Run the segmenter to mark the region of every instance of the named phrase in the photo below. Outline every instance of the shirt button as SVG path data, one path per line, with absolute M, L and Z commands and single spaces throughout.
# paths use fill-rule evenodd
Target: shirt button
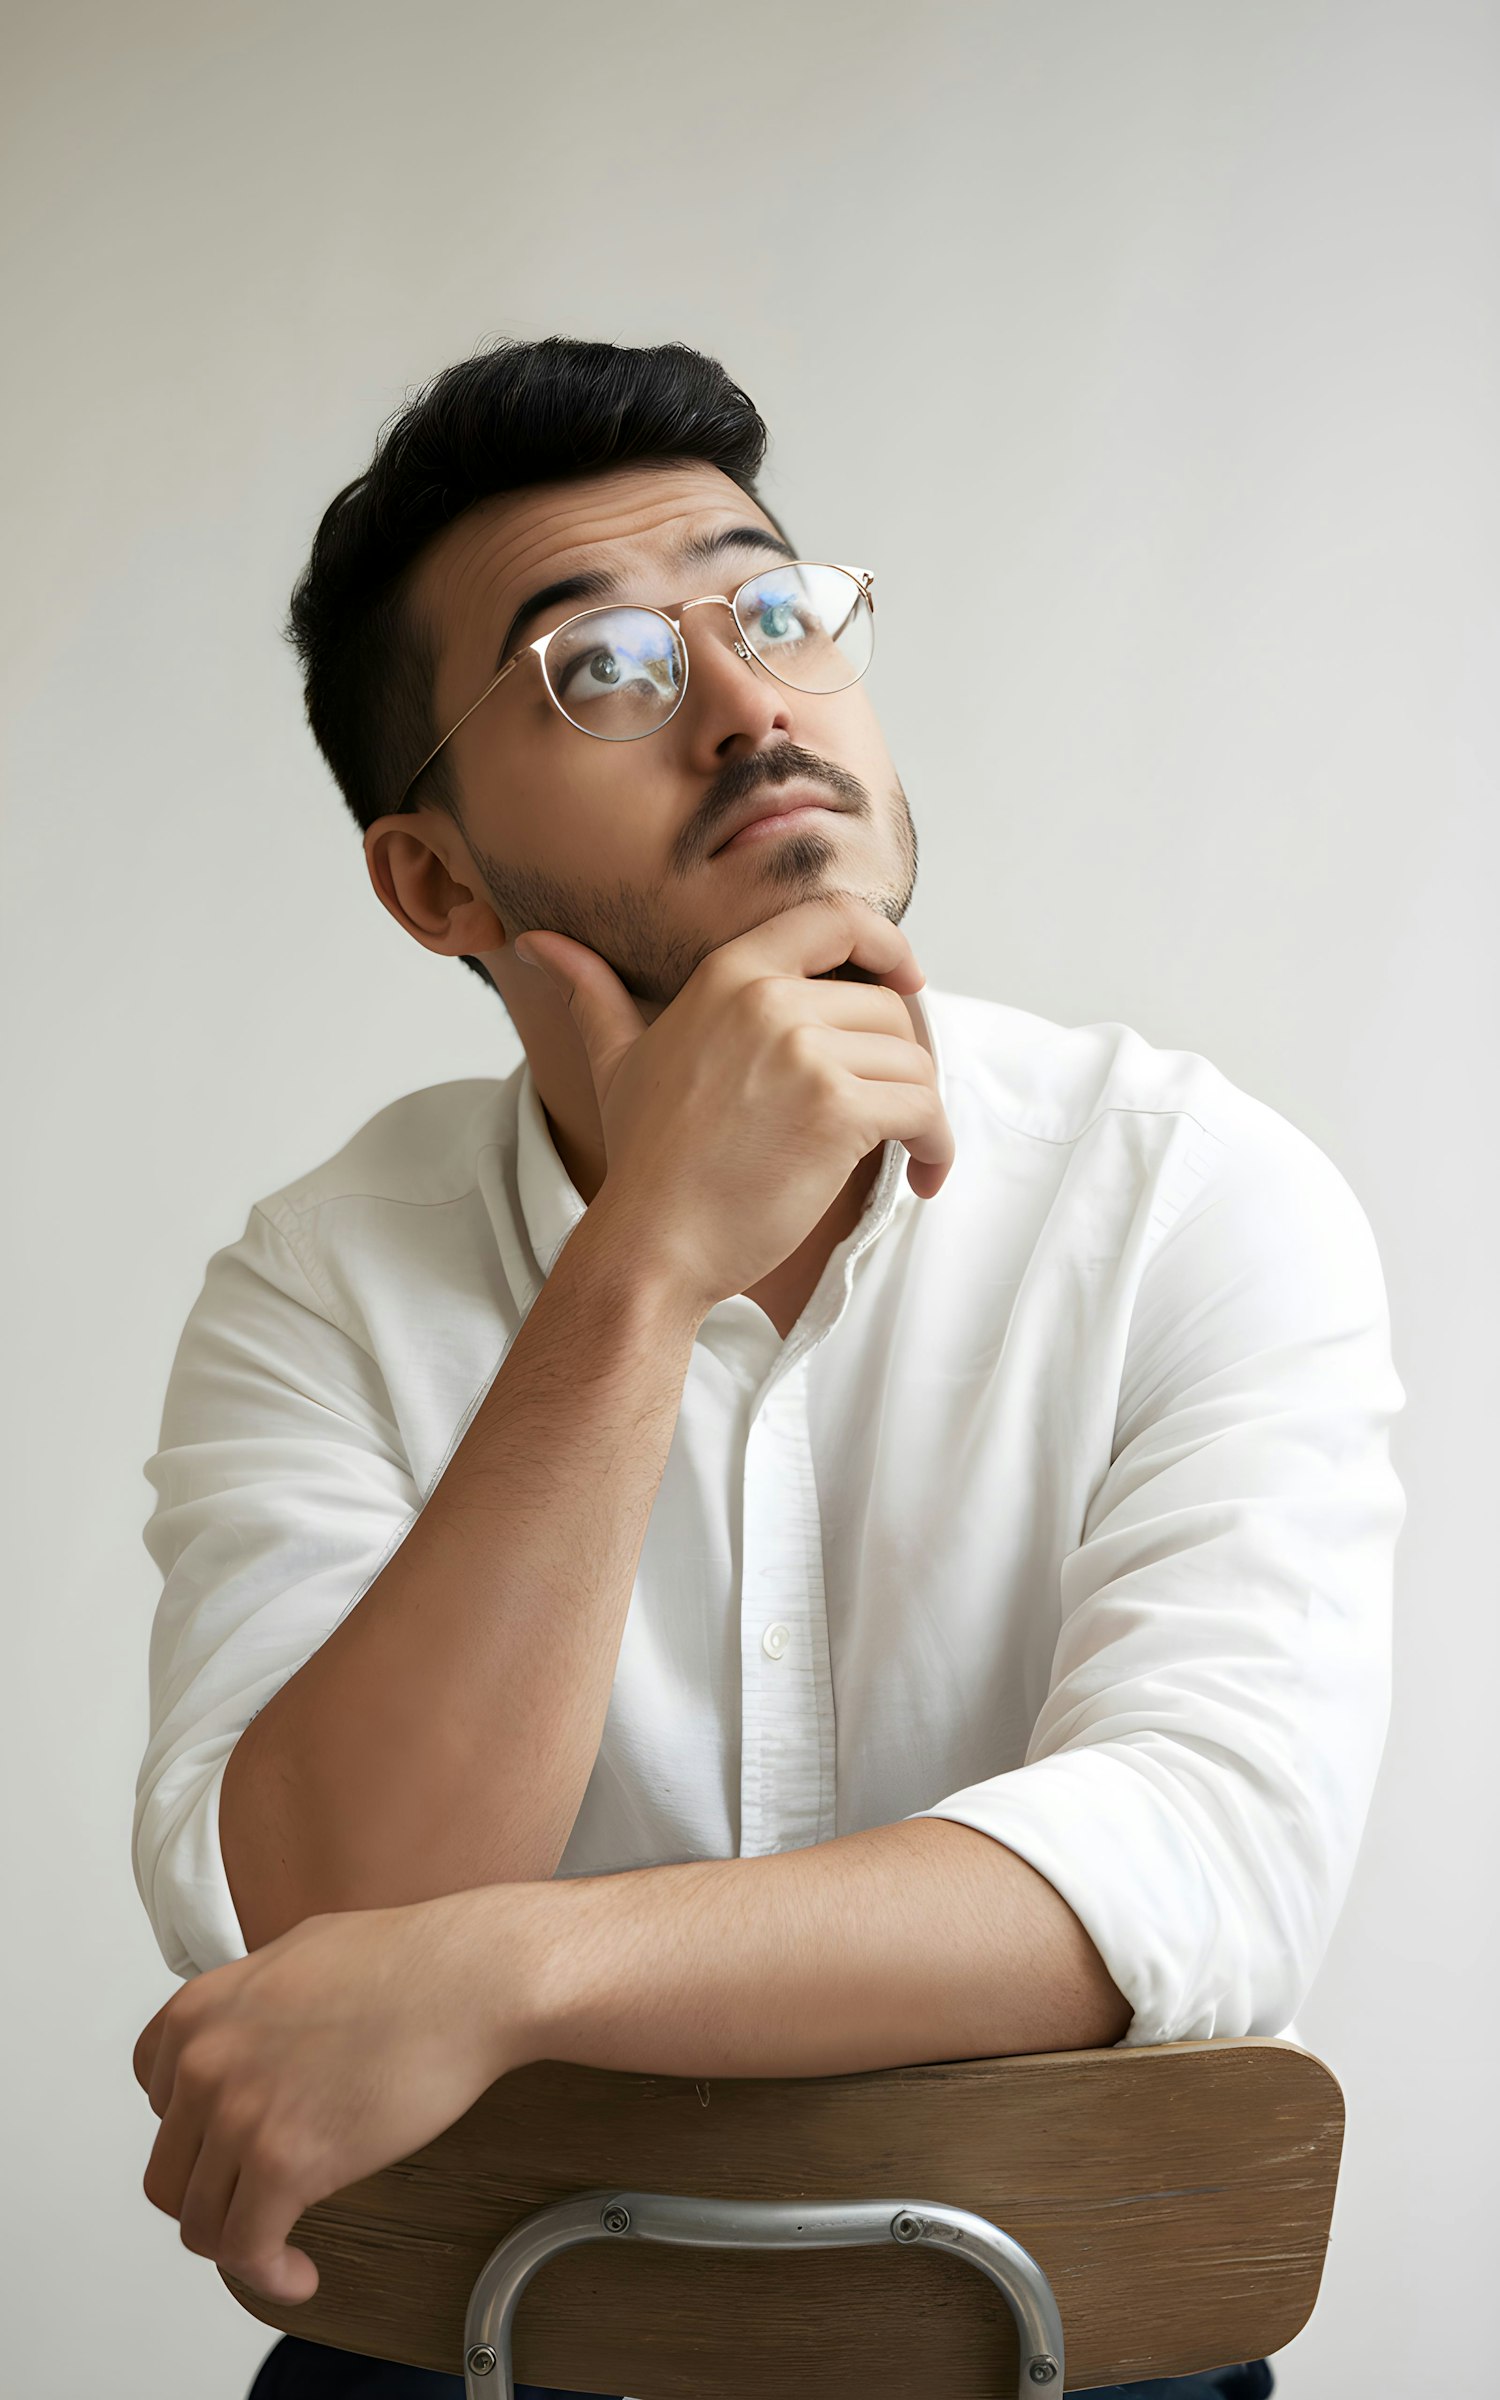
M 762 1637 L 762 1647 L 766 1654 L 774 1660 L 782 1657 L 790 1640 L 790 1629 L 788 1625 L 778 1622 L 767 1627 Z

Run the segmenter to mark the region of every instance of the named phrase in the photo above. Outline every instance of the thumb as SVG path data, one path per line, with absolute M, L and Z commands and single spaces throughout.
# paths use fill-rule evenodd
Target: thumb
M 228 2272 L 262 2297 L 283 2305 L 302 2305 L 317 2292 L 320 2280 L 317 2267 L 309 2255 L 287 2242 L 278 2252 L 245 2264 L 230 2264 Z
M 544 973 L 568 1006 L 588 1058 L 598 1100 L 602 1103 L 621 1061 L 648 1026 L 634 1000 L 607 962 L 584 944 L 554 932 L 528 932 L 513 943 L 514 956 Z

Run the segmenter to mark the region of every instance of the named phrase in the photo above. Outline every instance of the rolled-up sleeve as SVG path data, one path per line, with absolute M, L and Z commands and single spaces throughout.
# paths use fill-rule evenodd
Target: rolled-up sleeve
M 1393 1555 L 1406 1501 L 1390 1459 L 1389 1429 L 1406 1398 L 1393 1366 L 1386 1292 L 1373 1232 L 1350 1187 L 1322 1150 L 1275 1111 L 1249 1102 L 1231 1137 L 1205 1142 L 1195 1191 L 1160 1235 L 1142 1268 L 1131 1305 L 1112 1455 L 1061 1571 L 1060 1628 L 1050 1685 L 1021 1765 L 912 1813 L 968 1823 L 1017 1852 L 1053 1884 L 1084 1925 L 1133 2012 L 1123 2045 L 1282 2032 L 1317 1972 L 1349 1886 L 1385 1740 L 1390 1706 Z
M 133 1831 L 135 1879 L 164 1959 L 173 1973 L 186 1977 L 246 1954 L 218 1842 L 218 1803 L 225 1762 L 245 1725 L 334 1629 L 398 1545 L 420 1505 L 376 1361 L 335 1319 L 282 1231 L 256 1206 L 239 1241 L 214 1254 L 181 1336 L 168 1383 L 158 1449 L 143 1470 L 158 1496 L 142 1536 L 164 1579 L 149 1652 L 149 1739 L 137 1783 Z

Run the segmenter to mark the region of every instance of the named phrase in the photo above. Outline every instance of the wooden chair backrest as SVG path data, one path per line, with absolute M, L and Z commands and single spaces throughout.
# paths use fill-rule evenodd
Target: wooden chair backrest
M 333 2345 L 458 2375 L 469 2292 L 496 2243 L 530 2211 L 600 2185 L 740 2200 L 945 2201 L 990 2219 L 1038 2259 L 1062 2312 L 1069 2389 L 1186 2373 L 1272 2354 L 1307 2322 L 1321 2279 L 1342 2143 L 1343 2095 L 1327 2066 L 1294 2044 L 1254 2037 L 926 2064 L 829 2078 L 694 2081 L 538 2062 L 505 2076 L 433 2144 L 309 2209 L 292 2237 L 318 2264 L 320 2289 L 303 2307 L 277 2305 L 225 2275 L 233 2296 L 262 2323 Z M 514 2321 L 513 2370 L 517 2382 L 656 2400 L 900 2400 L 931 2391 L 951 2400 L 989 2400 L 1016 2389 L 1017 2341 L 1005 2298 L 961 2260 L 892 2246 L 789 2253 L 591 2242 L 549 2261 L 527 2288 Z

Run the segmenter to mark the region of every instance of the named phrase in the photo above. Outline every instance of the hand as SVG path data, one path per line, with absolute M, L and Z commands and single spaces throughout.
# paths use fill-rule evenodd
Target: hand
M 566 1000 L 586 1052 L 600 1112 L 607 1171 L 594 1205 L 631 1221 L 635 1236 L 669 1259 L 701 1310 L 760 1281 L 785 1260 L 827 1212 L 863 1157 L 888 1138 L 909 1148 L 908 1180 L 921 1197 L 933 1197 L 952 1166 L 956 1146 L 936 1088 L 935 1065 L 914 1031 L 902 998 L 924 982 L 906 936 L 868 902 L 831 895 L 792 906 L 712 951 L 650 1026 L 609 965 L 586 946 L 558 933 L 526 933 L 516 955 L 532 954 Z M 881 981 L 818 980 L 851 960 Z
M 498 2076 L 540 2054 L 532 2045 L 524 1967 L 514 1960 L 508 1886 L 490 1886 L 408 1906 L 312 1916 L 251 1954 L 188 1981 L 145 2026 L 134 2048 L 133 2069 L 161 2123 L 144 2177 L 145 2196 L 181 2224 L 181 2241 L 275 2301 L 300 2304 L 318 2289 L 317 2267 L 285 2238 L 302 2213 L 318 2201 L 420 2148 L 457 2120 Z

